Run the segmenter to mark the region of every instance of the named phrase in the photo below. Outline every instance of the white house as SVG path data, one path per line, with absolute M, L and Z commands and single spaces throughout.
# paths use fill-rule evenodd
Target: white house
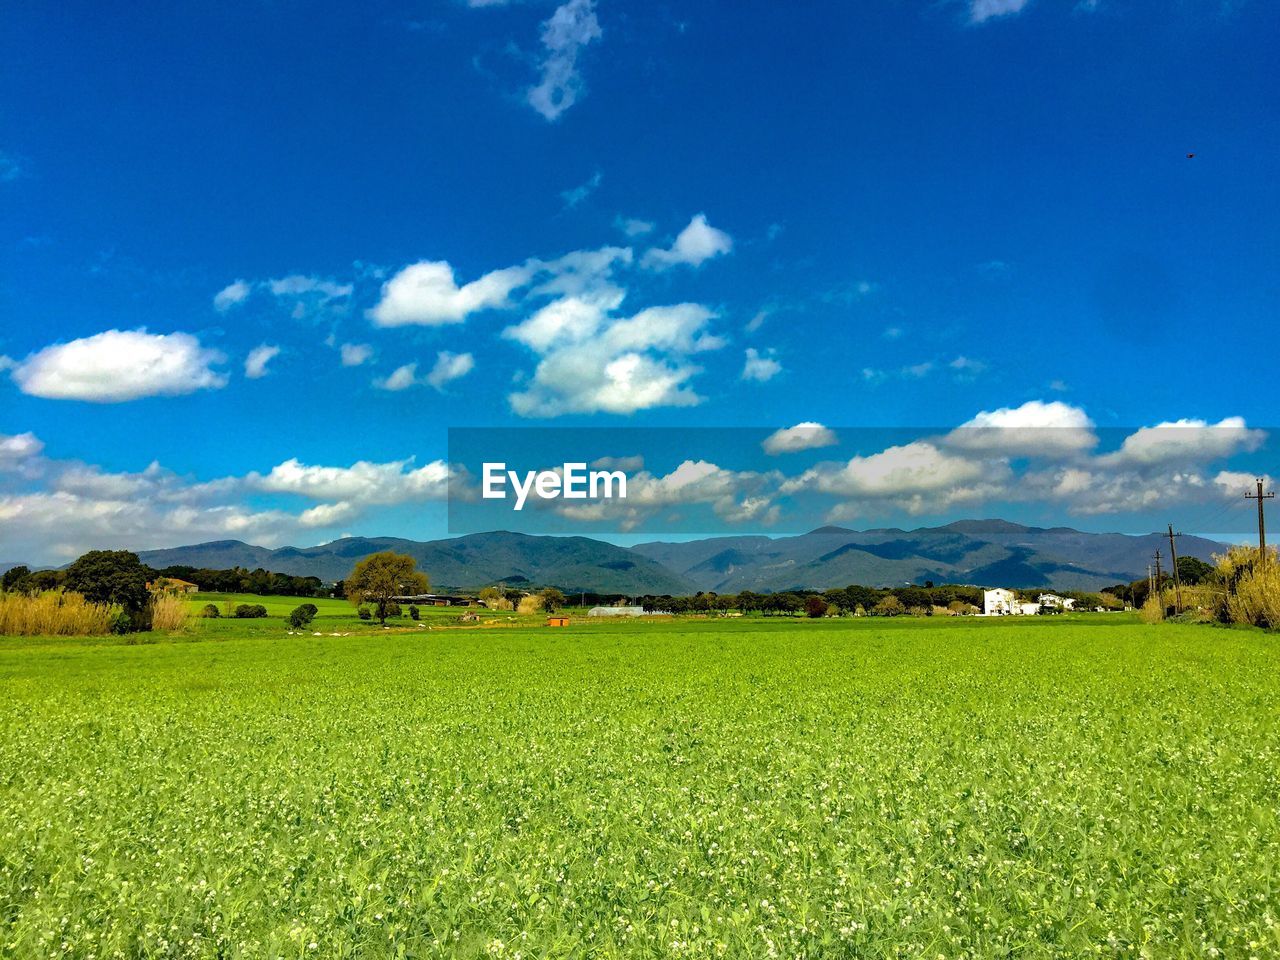
M 1013 591 L 1002 588 L 984 590 L 983 597 L 983 615 L 989 616 L 1010 615 L 1018 612 L 1016 608 L 1017 600 Z
M 588 616 L 597 617 L 607 616 L 618 617 L 624 617 L 645 616 L 646 612 L 642 606 L 599 606 L 591 608 L 588 612 Z
M 1041 608 L 1041 604 L 1037 602 L 1025 601 L 1021 601 L 1016 604 L 1016 613 L 1023 615 L 1035 615 L 1039 614 Z
M 1061 610 L 1073 610 L 1076 602 L 1073 598 L 1066 598 L 1056 595 L 1047 593 L 1039 596 L 1038 600 L 1041 607 L 1050 608 L 1055 608 Z

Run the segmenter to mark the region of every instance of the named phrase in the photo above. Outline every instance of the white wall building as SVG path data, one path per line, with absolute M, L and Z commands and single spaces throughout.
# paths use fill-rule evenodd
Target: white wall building
M 1013 591 L 1002 588 L 983 590 L 983 615 L 990 616 L 1010 615 L 1018 612 L 1016 608 L 1017 600 Z
M 1039 602 L 1040 606 L 1048 608 L 1055 608 L 1061 610 L 1073 610 L 1076 602 L 1073 598 L 1066 598 L 1056 595 L 1047 593 L 1039 596 Z
M 597 617 L 611 616 L 616 617 L 624 617 L 645 616 L 646 612 L 642 606 L 599 606 L 591 608 L 588 612 L 588 616 Z

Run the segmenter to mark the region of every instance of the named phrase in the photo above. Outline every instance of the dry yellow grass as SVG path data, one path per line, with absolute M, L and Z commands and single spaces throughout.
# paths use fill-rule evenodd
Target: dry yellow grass
M 0 594 L 0 635 L 44 635 L 67 636 L 107 634 L 110 630 L 111 610 L 108 606 L 88 603 L 80 594 L 51 592 L 31 596 L 20 594 Z
M 166 592 L 154 594 L 151 604 L 152 630 L 176 630 L 184 628 L 187 624 L 190 616 L 190 610 L 188 604 L 176 594 Z

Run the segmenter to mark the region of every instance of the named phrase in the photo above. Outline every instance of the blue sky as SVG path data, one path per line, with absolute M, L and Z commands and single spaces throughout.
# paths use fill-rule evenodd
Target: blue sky
M 548 2 L 308 4 L 279 0 L 142 10 L 78 3 L 10 5 L 0 20 L 0 430 L 0 559 L 56 560 L 91 545 L 151 546 L 228 536 L 265 543 L 314 543 L 348 532 L 436 537 L 448 528 L 438 482 L 450 427 L 690 427 L 911 426 L 932 437 L 996 410 L 1024 411 L 1012 425 L 1118 430 L 1117 437 L 1162 423 L 1220 424 L 1237 439 L 1150 463 L 1086 462 L 1052 466 L 1095 474 L 1088 494 L 1047 498 L 1064 522 L 1117 527 L 1136 507 L 1099 491 L 1138 482 L 1191 491 L 1168 502 L 1218 523 L 1219 473 L 1275 471 L 1261 428 L 1277 420 L 1272 329 L 1280 307 L 1280 130 L 1279 9 L 1268 3 L 1003 0 L 845 4 Z M 870 497 L 857 485 L 828 491 L 832 514 L 855 524 L 1018 513 L 1003 488 L 984 499 Z M 826 456 L 838 465 L 874 452 L 835 446 L 779 468 L 791 481 Z M 929 473 L 907 451 L 903 477 Z M 655 483 L 680 464 L 647 463 Z M 713 465 L 729 472 L 765 469 L 743 462 Z

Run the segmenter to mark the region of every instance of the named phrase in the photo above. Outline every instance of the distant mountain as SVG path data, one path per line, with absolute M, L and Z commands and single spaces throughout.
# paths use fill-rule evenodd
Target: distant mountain
M 179 564 L 219 569 L 237 566 L 260 568 L 300 576 L 316 576 L 329 581 L 346 577 L 358 560 L 375 552 L 391 550 L 413 556 L 437 589 L 468 589 L 503 582 L 518 585 L 556 586 L 569 592 L 586 591 L 631 595 L 691 592 L 691 584 L 650 559 L 615 545 L 583 537 L 533 536 L 508 532 L 492 532 L 424 543 L 400 538 L 346 538 L 315 547 L 268 549 L 234 541 L 222 541 L 139 553 L 141 560 L 156 569 Z
M 676 543 L 654 541 L 628 549 L 585 537 L 534 536 L 497 531 L 423 543 L 399 538 L 346 538 L 315 547 L 269 549 L 231 540 L 140 553 L 142 560 L 152 566 L 188 565 L 220 569 L 239 566 L 332 580 L 345 577 L 359 558 L 388 549 L 411 555 L 439 589 L 469 589 L 502 582 L 627 595 L 691 593 L 697 590 L 774 592 L 800 588 L 823 589 L 851 584 L 889 586 L 931 581 L 996 586 L 1089 590 L 1140 578 L 1157 548 L 1167 557 L 1168 540 L 1162 535 L 1089 534 L 1067 528 L 1035 528 L 999 520 L 965 520 L 935 528 L 854 530 L 832 526 L 791 537 L 731 536 Z M 1179 554 L 1207 560 L 1226 549 L 1222 543 L 1184 536 L 1178 540 Z
M 1168 554 L 1168 539 L 1158 533 L 1141 536 L 1085 533 L 1068 528 L 1033 528 L 1001 520 L 964 520 L 936 528 L 855 530 L 830 526 L 792 537 L 720 537 L 681 543 L 655 542 L 636 545 L 632 551 L 652 559 L 703 590 L 722 592 L 771 592 L 801 588 L 826 588 L 854 583 L 883 586 L 930 581 L 1013 587 L 1045 586 L 1065 590 L 1089 590 L 1142 577 L 1156 549 Z M 1195 537 L 1179 538 L 1178 553 L 1206 560 L 1226 549 L 1223 544 Z

